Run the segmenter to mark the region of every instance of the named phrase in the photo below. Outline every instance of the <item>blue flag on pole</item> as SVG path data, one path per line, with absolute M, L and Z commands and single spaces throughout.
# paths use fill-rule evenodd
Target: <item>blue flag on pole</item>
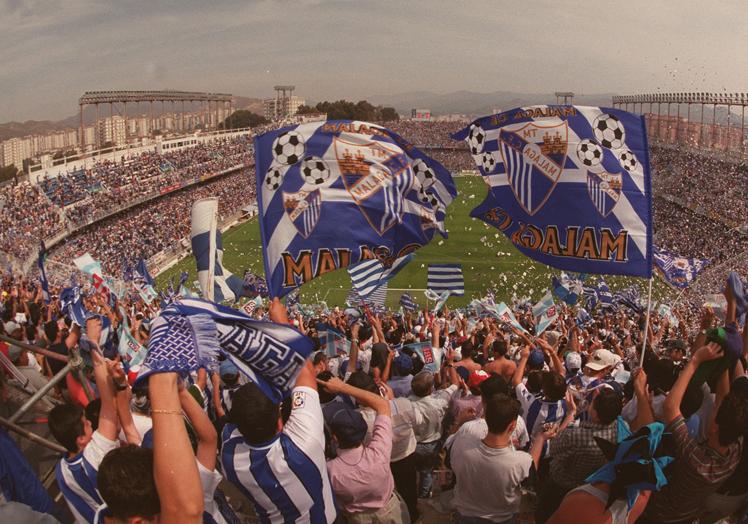
M 193 253 L 197 263 L 198 279 L 204 297 L 216 302 L 235 301 L 244 295 L 244 280 L 234 275 L 223 267 L 223 253 L 221 233 L 217 226 L 218 199 L 214 198 L 200 199 L 194 202 L 191 213 L 191 242 Z
M 533 305 L 532 312 L 536 322 L 535 329 L 535 335 L 538 336 L 544 332 L 558 317 L 558 311 L 553 301 L 553 296 L 549 290 L 534 307 Z
M 414 301 L 411 295 L 407 293 L 403 293 L 400 298 L 400 304 L 405 311 L 414 311 L 418 309 L 417 305 Z
M 398 135 L 381 126 L 355 121 L 327 121 L 286 127 L 255 137 L 256 171 L 260 212 L 260 225 L 266 274 L 271 295 L 279 297 L 324 273 L 353 265 L 363 260 L 376 258 L 389 264 L 427 244 L 437 230 L 446 237 L 444 222 L 446 208 L 457 193 L 450 172 Z
M 86 326 L 86 320 L 88 313 L 83 305 L 80 288 L 77 286 L 62 289 L 59 298 L 61 311 L 65 311 L 74 322 L 83 328 Z
M 698 274 L 710 263 L 709 259 L 686 258 L 678 256 L 665 249 L 654 246 L 653 251 L 654 262 L 668 284 L 681 289 L 687 288 L 695 279 Z
M 481 173 L 491 188 L 485 200 L 471 214 L 502 231 L 522 253 L 544 264 L 566 270 L 600 274 L 616 274 L 650 277 L 652 269 L 651 190 L 647 140 L 643 117 L 616 109 L 552 105 L 517 108 L 497 115 L 480 118 L 452 137 L 458 140 L 465 140 Z

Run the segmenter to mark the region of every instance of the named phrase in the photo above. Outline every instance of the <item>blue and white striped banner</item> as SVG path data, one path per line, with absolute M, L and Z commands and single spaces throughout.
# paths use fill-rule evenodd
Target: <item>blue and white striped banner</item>
M 428 269 L 428 276 L 427 289 L 432 291 L 440 295 L 447 290 L 453 295 L 460 296 L 464 296 L 464 281 L 461 264 L 429 264 Z
M 412 260 L 414 254 L 411 253 L 394 261 L 390 267 L 385 267 L 380 260 L 376 259 L 366 260 L 348 268 L 348 272 L 351 278 L 352 285 L 360 297 L 366 297 L 383 284 L 387 282 Z

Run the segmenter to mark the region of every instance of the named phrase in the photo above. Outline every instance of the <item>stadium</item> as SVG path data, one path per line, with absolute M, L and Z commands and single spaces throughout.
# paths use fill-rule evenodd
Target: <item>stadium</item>
M 54 318 L 50 307 L 49 320 L 41 323 L 42 275 L 53 303 L 60 300 L 60 327 L 65 324 L 66 310 L 75 323 L 74 302 L 63 306 L 63 295 L 71 286 L 85 288 L 83 324 L 89 324 L 91 312 L 99 311 L 111 328 L 128 326 L 109 342 L 111 359 L 133 357 L 121 349 L 125 331 L 144 352 L 162 307 L 182 300 L 182 286 L 195 295 L 201 291 L 190 231 L 192 204 L 204 198 L 218 198 L 217 225 L 222 233 L 222 266 L 237 276 L 265 273 L 260 226 L 254 138 L 286 126 L 326 120 L 328 115 L 315 111 L 297 114 L 291 110 L 294 86 L 278 86 L 271 122 L 250 127 L 236 127 L 233 95 L 179 91 L 124 91 L 86 92 L 80 99 L 80 136 L 85 135 L 84 106 L 103 104 L 151 103 L 203 104 L 206 126 L 195 132 L 177 131 L 150 144 L 130 144 L 120 147 L 95 139 L 101 147 L 28 166 L 20 178 L 0 186 L 0 260 L 3 266 L 3 334 L 5 382 L 22 381 L 20 350 L 52 359 L 35 383 L 13 384 L 14 397 L 0 418 L 0 425 L 22 437 L 20 447 L 43 486 L 54 498 L 59 518 L 91 521 L 72 504 L 69 512 L 61 501 L 70 497 L 59 472 L 56 485 L 53 453 L 73 452 L 46 424 L 50 408 L 72 398 L 90 406 L 85 384 L 98 383 L 94 350 L 69 346 L 61 353 L 53 348 L 65 342 L 50 336 L 57 330 L 38 327 Z M 525 364 L 519 330 L 476 317 L 470 308 L 488 296 L 512 306 L 518 327 L 536 327 L 531 307 L 552 288 L 569 326 L 559 320 L 554 340 L 571 339 L 573 332 L 590 347 L 589 359 L 612 344 L 626 363 L 626 382 L 640 360 L 653 376 L 660 367 L 644 360 L 646 345 L 661 343 L 662 355 L 671 355 L 665 340 L 687 338 L 706 326 L 702 309 L 708 297 L 721 296 L 727 274 L 748 275 L 748 145 L 744 116 L 748 95 L 716 93 L 662 93 L 613 96 L 608 105 L 644 117 L 649 142 L 654 244 L 687 259 L 708 259 L 708 265 L 688 287 L 676 288 L 657 276 L 652 299 L 667 311 L 645 315 L 646 279 L 611 275 L 607 280 L 613 294 L 636 287 L 636 309 L 606 313 L 589 308 L 595 319 L 579 320 L 580 305 L 564 305 L 551 281 L 562 272 L 526 257 L 500 230 L 469 215 L 492 189 L 474 162 L 488 162 L 468 142 L 451 139 L 472 119 L 444 121 L 422 117 L 374 122 L 397 133 L 452 174 L 458 194 L 446 212 L 447 239 L 436 234 L 388 284 L 381 319 L 348 300 L 352 277 L 341 268 L 301 286 L 299 301 L 314 312 L 295 309 L 292 320 L 326 357 L 313 360 L 316 364 L 344 356 L 326 353 L 324 344 L 335 345 L 329 333 L 337 329 L 349 352 L 358 342 L 358 331 L 350 331 L 359 317 L 366 317 L 362 331 L 387 331 L 374 344 L 394 343 L 390 336 L 420 336 L 422 322 L 428 322 L 437 342 L 440 317 L 454 347 L 479 370 L 460 328 L 475 330 L 475 345 L 489 355 L 490 338 L 504 330 L 518 367 Z M 461 264 L 465 295 L 448 298 L 446 311 L 429 313 L 436 303 L 428 294 L 427 267 L 432 264 Z M 222 489 L 243 521 L 265 520 L 254 497 L 227 484 L 242 484 L 229 464 L 224 464 Z M 207 380 L 204 368 L 192 378 L 202 406 L 218 426 L 221 407 L 219 373 Z M 249 293 L 232 304 L 259 319 L 277 321 L 268 298 Z M 435 495 L 428 488 L 410 514 L 421 512 L 426 522 L 449 522 L 450 511 L 422 502 Z M 155 294 L 148 299 L 127 274 L 143 262 L 155 281 Z M 559 355 L 542 356 L 546 343 L 533 339 L 541 368 L 554 369 Z M 602 153 L 588 144 L 577 153 L 584 165 L 593 166 Z M 481 404 L 470 370 L 459 384 Z M 418 307 L 411 314 L 402 311 L 401 294 L 408 292 Z M 152 407 L 152 413 L 188 413 L 190 407 Z M 452 356 L 436 373 L 452 380 Z M 609 149 L 620 136 L 608 133 L 600 142 Z M 637 160 L 621 156 L 621 166 L 632 171 Z M 89 254 L 98 269 L 84 268 L 80 260 Z M 200 429 L 192 420 L 191 439 L 201 441 Z M 448 467 L 439 461 L 437 472 L 447 479 Z M 208 397 L 206 380 L 216 388 L 216 397 Z M 115 289 L 126 289 L 125 299 L 114 299 Z M 446 493 L 452 487 L 442 481 L 436 492 Z M 584 287 L 600 283 L 593 274 Z M 522 509 L 523 521 L 531 522 L 527 508 Z M 303 407 L 305 398 L 294 395 L 294 402 Z M 328 322 L 325 340 L 319 322 Z M 717 112 L 727 115 L 727 122 L 717 121 Z M 66 391 L 54 389 L 67 380 Z M 724 305 L 721 320 L 731 311 Z M 381 327 L 384 319 L 395 327 Z M 430 362 L 420 354 L 421 366 Z M 383 374 L 390 375 L 390 359 Z

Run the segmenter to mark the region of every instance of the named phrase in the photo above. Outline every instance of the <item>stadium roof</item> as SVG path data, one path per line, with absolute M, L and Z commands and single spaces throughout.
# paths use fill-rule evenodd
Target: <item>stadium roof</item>
M 216 101 L 229 102 L 233 99 L 231 94 L 219 93 L 193 92 L 170 90 L 140 91 L 122 90 L 120 91 L 89 91 L 84 93 L 79 100 L 79 105 L 104 103 L 158 101 Z
M 612 98 L 612 104 L 643 103 L 653 103 L 706 104 L 729 105 L 748 105 L 748 94 L 744 93 L 715 93 L 691 92 L 689 93 L 660 93 L 614 96 Z

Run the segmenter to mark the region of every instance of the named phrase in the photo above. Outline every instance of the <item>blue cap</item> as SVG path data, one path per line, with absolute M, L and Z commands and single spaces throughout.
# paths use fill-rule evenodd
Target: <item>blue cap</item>
M 235 366 L 233 362 L 228 359 L 224 359 L 220 364 L 220 376 L 231 376 L 238 375 L 240 370 Z
M 332 433 L 338 440 L 342 444 L 346 446 L 357 445 L 363 442 L 368 430 L 368 426 L 358 410 L 352 409 L 342 402 L 333 402 L 324 407 L 323 411 L 325 422 Z
M 528 363 L 530 367 L 535 369 L 542 368 L 545 362 L 544 354 L 542 350 L 536 348 L 531 351 L 529 356 Z
M 401 372 L 406 373 L 412 371 L 413 367 L 413 363 L 412 358 L 405 354 L 401 354 L 395 358 L 393 362 L 393 366 Z

